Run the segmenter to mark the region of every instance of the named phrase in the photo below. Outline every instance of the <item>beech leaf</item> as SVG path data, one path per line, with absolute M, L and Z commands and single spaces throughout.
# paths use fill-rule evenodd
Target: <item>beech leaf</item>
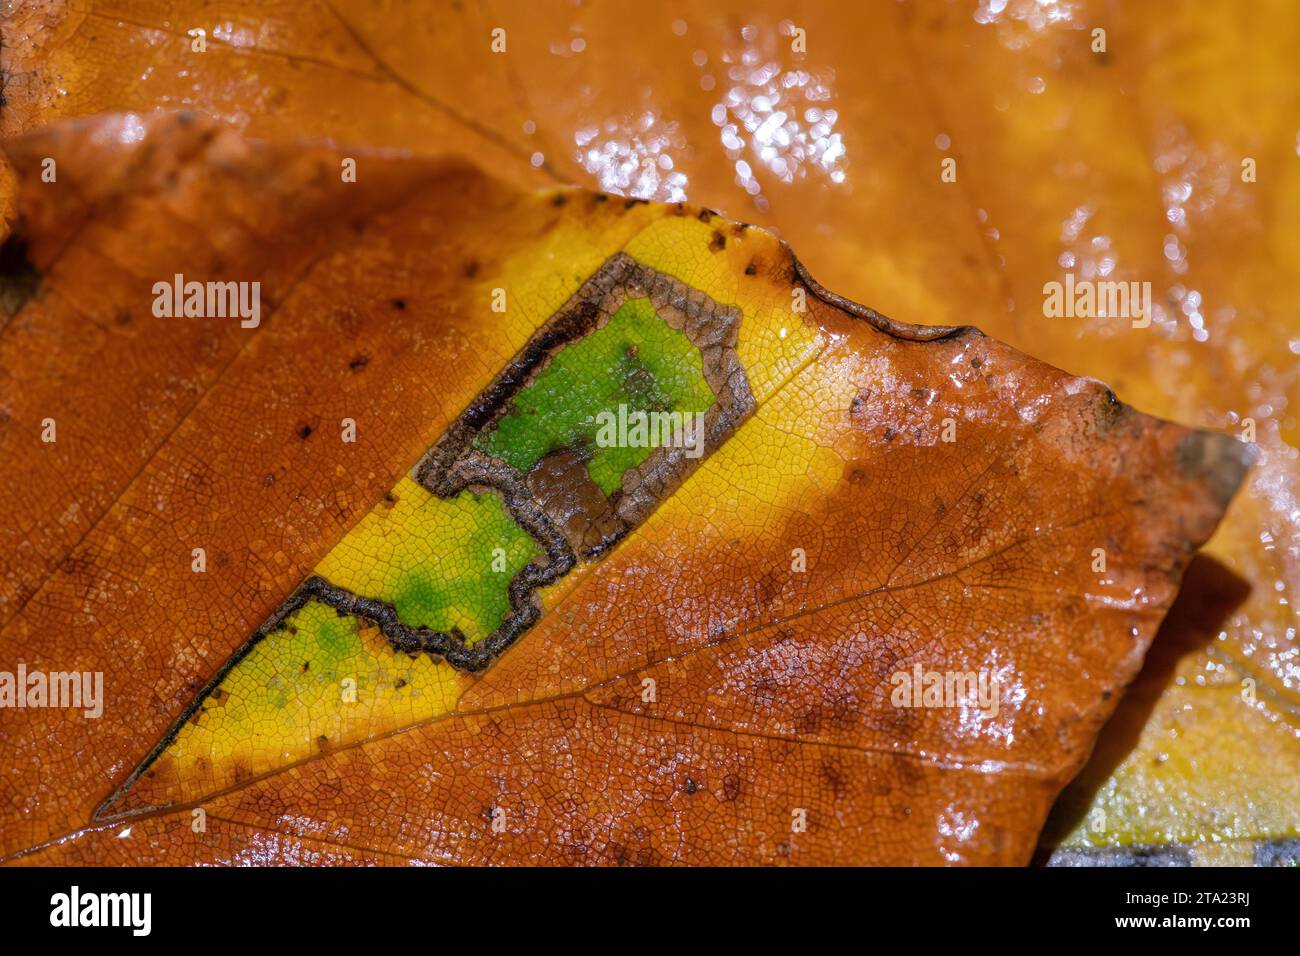
M 21 560 L 7 565 L 0 660 L 22 660 L 27 671 L 104 673 L 103 717 L 43 706 L 6 711 L 0 756 L 11 767 L 0 854 L 27 862 L 1026 863 L 1056 794 L 1080 768 L 1169 608 L 1191 554 L 1212 532 L 1253 456 L 1245 443 L 1141 415 L 1095 380 L 1071 376 L 967 327 L 907 326 L 826 291 L 772 234 L 685 203 L 651 203 L 577 189 L 519 190 L 458 161 L 255 139 L 191 114 L 123 114 L 53 126 L 9 142 L 27 262 L 40 281 L 0 334 L 7 464 L 1 508 Z M 227 283 L 258 283 L 256 314 L 211 314 Z M 58 159 L 58 184 L 40 182 L 42 158 Z M 58 422 L 57 441 L 40 440 L 45 418 Z

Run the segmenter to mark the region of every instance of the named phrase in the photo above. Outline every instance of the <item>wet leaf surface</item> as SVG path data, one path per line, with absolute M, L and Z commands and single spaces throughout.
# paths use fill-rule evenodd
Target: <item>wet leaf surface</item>
M 3 576 L 10 595 L 0 649 L 31 671 L 101 671 L 107 676 L 103 717 L 48 707 L 7 711 L 1 748 L 10 767 L 2 853 L 21 862 L 1024 863 L 1059 789 L 1078 771 L 1154 636 L 1194 549 L 1211 534 L 1253 454 L 1245 443 L 1140 415 L 1094 380 L 1071 376 L 968 328 L 908 327 L 824 291 L 774 236 L 685 203 L 653 204 L 580 190 L 521 191 L 461 163 L 358 149 L 251 141 L 207 118 L 116 116 L 53 127 L 8 143 L 37 290 L 2 332 L 7 447 L 22 464 L 1 505 L 27 552 Z M 616 406 L 704 415 L 704 455 L 599 456 L 588 418 Z M 180 273 L 195 282 L 238 275 L 264 282 L 259 320 L 158 316 L 156 283 Z M 986 682 L 986 699 L 941 686 L 950 674 Z M 59 423 L 57 442 L 39 442 L 43 417 Z M 41 183 L 42 160 L 53 156 L 60 179 Z M 358 162 L 355 183 L 338 175 L 346 157 Z
M 521 187 L 568 182 L 662 200 L 688 199 L 780 231 L 828 287 L 909 322 L 976 326 L 1053 365 L 1108 382 L 1125 402 L 1171 420 L 1239 434 L 1253 422 L 1260 459 L 1208 550 L 1221 571 L 1215 588 L 1237 595 L 1230 607 L 1169 623 L 1161 640 L 1181 649 L 1176 666 L 1144 671 L 1139 689 L 1152 706 L 1122 709 L 1095 762 L 1064 801 L 1051 832 L 1073 847 L 1181 844 L 1249 859 L 1258 841 L 1300 836 L 1300 699 L 1294 665 L 1300 542 L 1297 402 L 1300 181 L 1297 153 L 1294 4 L 1060 2 L 826 4 L 798 12 L 807 52 L 795 53 L 788 9 L 751 2 L 707 6 L 539 3 L 419 4 L 362 0 L 282 5 L 27 0 L 4 8 L 2 129 L 10 135 L 54 120 L 109 111 L 195 107 L 256 135 L 302 137 L 461 155 Z M 179 422 L 180 403 L 146 416 L 141 447 L 81 470 L 57 469 L 62 495 L 38 496 L 39 482 L 24 486 L 27 520 L 0 533 L 0 610 L 25 602 L 33 582 L 69 555 L 151 440 Z M 1107 319 L 1045 318 L 1042 287 L 1068 273 L 1152 282 L 1155 318 L 1148 330 Z M 173 356 L 191 400 L 232 352 L 177 343 Z M 95 415 L 155 396 L 167 383 L 141 369 L 141 384 L 84 403 Z M 942 159 L 957 160 L 956 182 L 939 179 Z M 491 30 L 506 30 L 507 52 L 492 53 Z M 193 51 L 191 29 L 205 30 L 206 52 Z M 1256 181 L 1242 182 L 1241 163 L 1255 161 Z M 293 249 L 269 252 L 291 270 Z M 1105 30 L 1106 51 L 1094 51 L 1096 28 Z

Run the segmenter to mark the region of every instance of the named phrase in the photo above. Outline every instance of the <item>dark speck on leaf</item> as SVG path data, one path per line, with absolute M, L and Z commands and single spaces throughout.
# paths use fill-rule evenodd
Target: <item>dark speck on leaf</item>
M 29 259 L 26 238 L 12 232 L 0 247 L 0 308 L 10 316 L 15 313 L 37 292 L 42 275 Z

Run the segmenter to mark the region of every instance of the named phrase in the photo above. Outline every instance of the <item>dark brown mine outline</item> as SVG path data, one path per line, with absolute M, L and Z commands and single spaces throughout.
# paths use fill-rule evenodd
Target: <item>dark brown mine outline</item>
M 624 252 L 610 257 L 535 334 L 414 467 L 413 478 L 436 497 L 450 498 L 464 490 L 498 493 L 511 517 L 545 549 L 545 560 L 529 562 L 512 580 L 509 589 L 510 612 L 494 632 L 469 646 L 458 628 L 448 632 L 404 625 L 391 603 L 357 595 L 314 574 L 295 590 L 212 677 L 134 772 L 94 811 L 93 820 L 102 821 L 144 811 L 112 812 L 112 808 L 170 745 L 211 694 L 260 642 L 282 627 L 288 617 L 313 600 L 376 625 L 397 652 L 431 654 L 468 673 L 482 672 L 540 618 L 543 610 L 535 592 L 565 576 L 581 559 L 597 560 L 679 486 L 708 454 L 726 440 L 757 407 L 736 351 L 741 313 L 735 306 L 723 306 L 679 280 L 638 263 Z M 528 488 L 521 472 L 473 447 L 472 440 L 507 414 L 512 400 L 531 383 L 561 349 L 600 328 L 631 298 L 649 298 L 661 320 L 682 331 L 701 353 L 704 376 L 716 398 L 704 418 L 706 454 L 692 460 L 679 448 L 658 447 L 640 466 L 625 473 L 622 487 L 610 497 L 612 530 L 590 545 L 575 548 Z
M 711 450 L 721 444 L 756 407 L 744 370 L 735 352 L 741 315 L 738 308 L 721 306 L 704 294 L 619 252 L 606 261 L 552 318 L 542 325 L 499 375 L 483 391 L 414 468 L 414 480 L 437 497 L 450 498 L 465 490 L 499 493 L 511 517 L 545 549 L 545 563 L 530 562 L 516 576 L 508 589 L 511 611 L 493 633 L 468 647 L 460 631 L 442 632 L 402 625 L 387 604 L 361 599 L 344 610 L 375 620 L 397 650 L 431 653 L 466 671 L 482 671 L 541 617 L 542 610 L 534 592 L 566 575 L 580 559 L 596 560 L 654 510 L 659 501 L 671 494 L 705 457 L 688 458 L 680 448 L 658 447 L 639 467 L 624 474 L 622 487 L 612 495 L 614 529 L 589 545 L 576 548 L 529 489 L 521 472 L 473 447 L 473 441 L 507 415 L 513 398 L 528 387 L 561 349 L 604 326 L 629 298 L 649 298 L 661 320 L 683 332 L 701 354 L 704 375 L 716 399 L 705 414 L 704 444 Z M 372 614 L 375 604 L 392 614 L 380 619 Z

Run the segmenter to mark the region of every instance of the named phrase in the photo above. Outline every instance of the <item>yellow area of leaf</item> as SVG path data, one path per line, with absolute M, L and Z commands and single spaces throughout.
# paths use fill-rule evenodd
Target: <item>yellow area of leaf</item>
M 317 566 L 316 573 L 338 587 L 393 605 L 405 623 L 441 631 L 458 630 L 470 644 L 493 632 L 508 611 L 507 590 L 511 578 L 539 552 L 535 542 L 513 522 L 496 494 L 465 492 L 447 500 L 437 498 L 406 477 Z
M 642 263 L 677 278 L 721 303 L 738 307 L 743 313 L 737 349 L 755 399 L 760 405 L 824 347 L 824 334 L 808 321 L 807 307 L 798 314 L 793 285 L 789 301 L 774 300 L 765 284 L 757 284 L 750 294 L 734 279 L 748 267 L 761 262 L 770 271 L 784 260 L 769 234 L 753 233 L 723 221 L 704 222 L 696 217 L 672 217 L 660 219 L 631 240 L 623 250 Z M 714 254 L 720 236 L 725 242 L 720 254 Z
M 467 679 L 448 664 L 395 652 L 377 630 L 313 601 L 260 641 L 229 673 L 128 795 L 145 805 L 185 804 L 336 747 L 376 738 L 433 720 L 454 710 Z M 623 225 L 603 233 L 577 218 L 567 227 L 546 228 L 537 247 L 509 259 L 508 286 L 478 287 L 485 303 L 495 288 L 507 288 L 506 336 L 521 345 L 548 313 L 560 309 L 587 276 L 577 270 L 622 251 L 645 265 L 678 278 L 718 302 L 741 309 L 737 347 L 756 400 L 762 404 L 820 353 L 827 336 L 809 320 L 806 292 L 774 299 L 768 281 L 778 268 L 790 279 L 788 258 L 769 234 L 708 216 L 669 215 L 661 209 L 625 241 Z M 457 627 L 470 646 L 489 634 L 506 618 L 508 583 L 540 550 L 504 510 L 497 494 L 464 492 L 444 501 L 405 476 L 317 565 L 314 572 L 334 586 L 393 605 L 403 624 L 445 632 Z M 790 513 L 810 490 L 833 490 L 844 464 L 831 450 L 782 434 L 780 421 L 744 424 L 700 490 L 755 517 L 777 510 Z M 689 494 L 658 524 L 677 536 L 699 511 L 698 499 Z M 542 215 L 558 196 L 591 202 L 579 193 L 555 193 L 523 199 L 516 213 L 522 221 Z M 583 564 L 540 594 L 545 606 L 581 585 L 593 567 Z M 785 413 L 827 402 L 848 406 L 850 385 L 843 381 L 840 394 L 802 395 Z M 734 469 L 748 465 L 759 468 L 738 488 Z M 764 275 L 744 284 L 735 277 L 762 264 Z M 502 568 L 494 566 L 500 546 Z
M 397 654 L 379 630 L 316 602 L 309 602 L 253 647 L 181 728 L 158 762 L 147 771 L 147 785 L 183 804 L 310 758 L 337 746 L 378 737 L 451 710 L 464 688 L 467 679 L 447 664 L 422 655 Z

